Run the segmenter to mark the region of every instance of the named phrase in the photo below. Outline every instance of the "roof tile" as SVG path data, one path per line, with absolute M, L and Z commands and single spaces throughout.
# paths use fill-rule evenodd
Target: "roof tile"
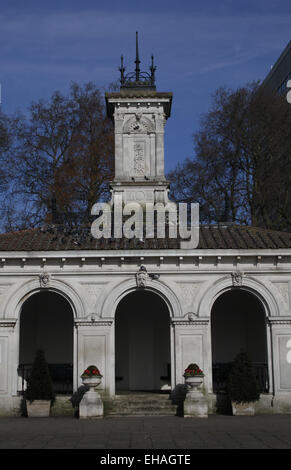
M 86 227 L 79 229 L 69 229 L 58 226 L 50 226 L 43 228 L 36 228 L 13 232 L 0 234 L 0 251 L 49 251 L 72 250 L 108 250 L 161 249 L 179 249 L 181 240 L 168 238 L 162 239 L 157 238 L 140 240 L 135 238 L 131 239 L 94 239 L 91 234 L 90 227 Z M 205 226 L 201 225 L 200 229 L 198 249 L 274 249 L 291 248 L 291 233 L 271 231 L 264 229 L 244 226 L 214 225 Z

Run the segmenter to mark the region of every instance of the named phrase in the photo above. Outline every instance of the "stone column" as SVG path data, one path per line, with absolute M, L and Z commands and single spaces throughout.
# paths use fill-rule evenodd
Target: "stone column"
M 184 378 L 183 376 L 185 368 L 191 363 L 197 363 L 205 373 L 204 385 L 207 390 L 209 389 L 209 382 L 208 377 L 212 372 L 209 366 L 211 363 L 211 359 L 209 356 L 211 349 L 209 334 L 209 318 L 198 318 L 194 319 L 176 318 L 172 320 L 174 332 L 175 350 L 175 356 L 176 384 L 184 383 Z
M 164 179 L 164 129 L 165 119 L 164 114 L 160 113 L 162 114 L 157 115 L 156 120 L 157 125 L 156 136 L 156 153 L 155 151 L 156 157 L 156 177 L 162 179 Z
M 18 358 L 15 353 L 16 347 L 14 329 L 17 320 L 11 320 L 1 319 L 0 322 L 0 412 L 2 415 L 9 414 L 19 411 L 18 407 L 20 402 L 19 397 L 16 397 L 17 393 L 17 388 L 21 389 L 21 382 L 17 385 L 18 375 L 17 377 Z
M 77 319 L 75 322 L 78 332 L 77 334 L 78 338 L 77 340 L 78 344 L 77 353 L 78 368 L 77 372 L 78 378 L 78 386 L 82 385 L 81 375 L 88 366 L 95 365 L 100 371 L 103 377 L 100 385 L 97 389 L 103 394 L 113 394 L 115 384 L 114 369 L 112 366 L 112 355 L 114 355 L 114 339 L 112 326 L 113 320 L 99 320 L 92 319 L 91 321 L 84 319 Z
M 273 377 L 273 408 L 275 412 L 291 412 L 291 317 L 269 317 L 270 332 L 271 340 L 271 349 L 272 365 L 271 369 Z
M 212 372 L 211 367 L 211 348 L 209 330 L 209 318 L 192 318 L 190 315 L 189 318 L 176 318 L 172 320 L 174 340 L 175 344 L 175 382 L 177 389 L 184 385 L 185 387 L 185 381 L 183 375 L 185 370 L 190 363 L 196 363 L 203 371 L 205 376 L 201 392 L 205 398 L 204 402 L 206 403 L 208 399 L 208 391 L 211 387 L 211 376 Z M 205 405 L 204 408 L 203 414 L 205 414 Z
M 114 114 L 115 139 L 115 179 L 124 179 L 125 175 L 124 173 L 123 150 L 123 144 L 124 146 L 122 130 L 124 118 L 124 115 L 117 109 Z

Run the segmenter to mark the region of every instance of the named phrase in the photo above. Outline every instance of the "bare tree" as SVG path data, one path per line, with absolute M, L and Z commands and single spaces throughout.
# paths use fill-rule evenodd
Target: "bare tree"
M 242 224 L 262 226 L 266 228 L 286 230 L 290 228 L 290 200 L 291 112 L 286 100 L 271 93 L 256 82 L 234 91 L 223 88 L 218 89 L 213 97 L 212 108 L 202 117 L 200 129 L 194 136 L 194 158 L 187 159 L 168 175 L 171 182 L 172 197 L 180 201 L 199 202 L 202 221 L 209 223 L 227 221 Z
M 106 118 L 104 101 L 101 92 L 92 82 L 83 86 L 73 83 L 67 97 L 56 91 L 48 102 L 42 100 L 31 104 L 28 117 L 22 116 L 15 117 L 11 125 L 11 131 L 17 138 L 13 149 L 6 159 L 6 170 L 10 183 L 9 191 L 5 195 L 6 214 L 5 218 L 6 230 L 36 226 L 46 222 L 57 221 L 61 223 L 80 223 L 88 219 L 93 203 L 108 194 L 108 181 L 113 173 L 113 132 L 112 123 Z

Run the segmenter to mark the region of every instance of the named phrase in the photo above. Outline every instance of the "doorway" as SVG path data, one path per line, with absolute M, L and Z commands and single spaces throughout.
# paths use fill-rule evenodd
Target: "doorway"
M 116 391 L 170 391 L 171 387 L 170 366 L 170 317 L 168 308 L 165 302 L 159 295 L 147 290 L 138 290 L 125 296 L 118 304 L 115 319 L 115 369 Z

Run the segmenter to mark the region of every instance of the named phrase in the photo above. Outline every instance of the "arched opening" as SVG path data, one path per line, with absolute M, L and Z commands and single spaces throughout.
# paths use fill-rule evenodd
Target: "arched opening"
M 235 288 L 220 295 L 216 300 L 212 308 L 211 315 L 212 360 L 213 380 L 213 391 L 218 393 L 226 389 L 227 378 L 231 367 L 232 362 L 237 354 L 243 349 L 248 354 L 262 392 L 268 392 L 269 388 L 267 357 L 266 316 L 262 302 L 253 294 L 245 290 Z
M 170 390 L 171 386 L 170 369 L 170 317 L 168 308 L 164 300 L 158 295 L 150 291 L 142 290 L 127 294 L 119 303 L 116 311 L 115 322 L 115 365 L 116 391 L 152 391 Z
M 53 292 L 37 292 L 26 300 L 21 309 L 20 322 L 19 366 L 17 371 L 20 377 L 19 390 L 22 393 L 26 387 L 26 381 L 29 376 L 36 351 L 41 348 L 45 353 L 45 356 L 48 363 L 53 383 L 54 389 L 57 394 L 67 394 L 72 393 L 73 387 L 73 311 L 68 301 L 60 294 Z

